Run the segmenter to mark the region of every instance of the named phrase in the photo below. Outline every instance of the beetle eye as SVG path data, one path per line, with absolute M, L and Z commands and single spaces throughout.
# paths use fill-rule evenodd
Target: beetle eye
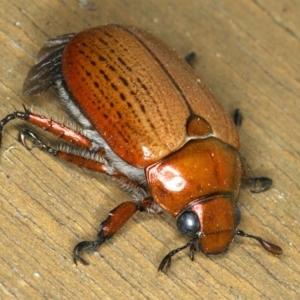
M 183 212 L 177 219 L 177 227 L 180 232 L 184 235 L 189 235 L 197 233 L 200 229 L 200 223 L 198 217 L 194 212 L 188 211 L 187 212 Z

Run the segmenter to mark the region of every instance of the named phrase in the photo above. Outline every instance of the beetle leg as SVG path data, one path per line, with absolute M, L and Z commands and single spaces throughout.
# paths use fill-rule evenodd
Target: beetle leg
M 2 140 L 2 133 L 5 125 L 9 122 L 15 119 L 20 119 L 26 121 L 55 135 L 70 143 L 87 150 L 88 158 L 81 155 L 75 154 L 65 151 L 55 149 L 45 145 L 31 130 L 27 129 L 20 130 L 20 141 L 28 150 L 29 148 L 25 140 L 28 138 L 37 146 L 48 153 L 73 163 L 79 166 L 110 175 L 121 181 L 124 184 L 132 188 L 141 188 L 138 184 L 131 180 L 124 174 L 117 171 L 108 165 L 106 160 L 101 158 L 105 154 L 102 148 L 99 148 L 95 153 L 89 150 L 92 146 L 92 141 L 88 138 L 75 130 L 68 127 L 51 119 L 33 113 L 24 106 L 24 111 L 16 111 L 8 115 L 0 121 L 0 147 Z M 100 158 L 100 162 L 89 157 L 95 156 L 96 153 L 99 160 Z
M 190 257 L 192 261 L 194 258 L 194 251 L 198 250 L 197 249 L 195 245 L 198 241 L 199 243 L 199 237 L 196 237 L 191 240 L 185 245 L 183 246 L 173 250 L 166 255 L 161 262 L 158 268 L 158 271 L 164 271 L 165 269 L 165 273 L 168 270 L 171 264 L 171 260 L 172 256 L 173 256 L 179 252 L 189 247 L 190 247 Z
M 195 52 L 191 52 L 187 54 L 184 58 L 187 63 L 188 63 L 192 68 L 196 59 L 196 54 Z
M 242 113 L 241 113 L 240 109 L 235 109 L 234 114 L 233 120 L 236 126 L 239 127 L 242 125 L 243 117 Z
M 272 184 L 273 180 L 267 177 L 247 177 L 249 178 L 242 179 L 242 183 L 246 185 L 250 188 L 250 192 L 254 193 L 258 193 L 263 192 L 269 189 Z
M 60 123 L 56 122 L 49 118 L 44 117 L 33 113 L 31 111 L 24 107 L 24 111 L 16 111 L 8 115 L 0 121 L 0 145 L 1 147 L 2 136 L 2 132 L 5 125 L 12 120 L 16 119 L 20 119 L 28 122 L 32 124 L 61 138 L 66 141 L 74 144 L 80 147 L 87 148 L 87 149 L 92 147 L 92 143 L 90 139 L 81 134 L 75 130 L 68 127 Z
M 20 140 L 23 145 L 28 149 L 30 149 L 26 143 L 26 139 L 30 139 L 36 147 L 54 156 L 74 164 L 80 167 L 86 168 L 93 171 L 104 173 L 113 177 L 117 179 L 121 184 L 126 186 L 134 190 L 139 190 L 143 189 L 139 184 L 134 181 L 130 179 L 124 174 L 120 172 L 108 164 L 106 160 L 100 155 L 99 151 L 96 152 L 88 151 L 85 153 L 78 154 L 78 150 L 74 150 L 74 153 L 71 153 L 72 149 L 68 149 L 68 151 L 61 150 L 48 146 L 39 139 L 36 134 L 27 128 L 23 128 L 20 132 Z
M 250 192 L 254 193 L 258 193 L 263 192 L 267 190 L 271 187 L 273 180 L 267 177 L 250 177 L 248 174 L 250 170 L 249 166 L 247 164 L 243 158 L 242 159 L 241 161 L 242 165 L 242 177 L 241 181 L 243 185 L 248 186 L 250 190 Z
M 82 251 L 91 252 L 96 251 L 106 240 L 111 238 L 137 211 L 144 211 L 156 213 L 160 212 L 160 209 L 156 205 L 152 198 L 146 198 L 138 202 L 128 201 L 123 203 L 119 205 L 114 209 L 110 212 L 106 220 L 102 222 L 100 226 L 100 230 L 95 241 L 84 241 L 77 244 L 73 251 L 73 259 L 76 265 L 78 261 L 88 266 L 88 262 L 81 257 L 80 254 Z

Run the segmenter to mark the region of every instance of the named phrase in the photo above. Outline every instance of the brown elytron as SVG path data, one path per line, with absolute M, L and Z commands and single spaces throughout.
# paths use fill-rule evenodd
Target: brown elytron
M 232 121 L 223 110 L 207 88 L 203 86 L 198 78 L 183 59 L 179 58 L 177 54 L 166 45 L 143 30 L 132 27 L 122 27 L 114 25 L 108 25 L 81 32 L 73 37 L 67 45 L 63 55 L 62 68 L 67 88 L 84 113 L 118 156 L 134 166 L 145 167 L 155 162 L 178 149 L 186 142 L 186 125 L 188 117 L 193 114 L 203 117 L 212 128 L 215 136 L 239 149 L 239 139 L 237 131 Z

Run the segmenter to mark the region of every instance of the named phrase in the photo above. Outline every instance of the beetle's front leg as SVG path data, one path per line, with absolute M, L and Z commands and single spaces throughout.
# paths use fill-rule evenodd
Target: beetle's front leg
M 146 198 L 138 202 L 128 201 L 121 204 L 111 211 L 108 216 L 106 220 L 102 222 L 100 226 L 100 230 L 95 241 L 85 241 L 81 242 L 74 248 L 73 253 L 73 259 L 76 265 L 78 260 L 85 265 L 89 263 L 81 257 L 80 254 L 83 251 L 92 252 L 97 250 L 105 241 L 113 236 L 137 211 L 146 211 L 154 213 L 159 213 L 160 209 L 156 205 L 152 198 Z

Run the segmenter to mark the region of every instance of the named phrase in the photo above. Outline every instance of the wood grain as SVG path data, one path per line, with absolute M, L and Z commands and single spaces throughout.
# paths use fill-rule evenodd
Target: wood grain
M 164 254 L 188 242 L 176 231 L 174 219 L 164 214 L 160 216 L 138 214 L 110 241 L 101 247 L 99 254 L 89 255 L 90 266 L 74 265 L 71 258 L 72 248 L 81 240 L 94 238 L 100 223 L 111 209 L 129 197 L 105 176 L 86 171 L 59 161 L 35 149 L 28 151 L 17 142 L 18 129 L 22 122 L 11 122 L 4 130 L 0 162 L 1 185 L 0 190 L 0 299 L 242 299 L 299 299 L 300 287 L 300 227 L 299 157 L 300 153 L 300 59 L 300 3 L 292 0 L 268 1 L 264 0 L 156 1 L 130 1 L 126 0 L 106 1 L 45 0 L 15 1 L 1 0 L 0 53 L 0 106 L 1 118 L 17 109 L 22 109 L 22 105 L 33 106 L 58 120 L 68 120 L 63 108 L 52 91 L 43 97 L 26 98 L 21 95 L 22 83 L 40 48 L 47 38 L 107 23 L 129 24 L 147 29 L 165 41 L 183 55 L 191 51 L 197 52 L 196 71 L 212 90 L 229 113 L 239 106 L 245 116 L 241 131 L 242 153 L 252 167 L 253 174 L 273 177 L 274 184 L 271 190 L 263 194 L 251 194 L 244 189 L 241 193 L 239 206 L 243 216 L 240 228 L 249 233 L 257 234 L 283 247 L 284 253 L 278 258 L 267 253 L 254 241 L 236 237 L 227 254 L 209 257 L 197 252 L 194 263 L 188 257 L 187 252 L 183 252 L 176 257 L 167 276 L 156 271 Z

